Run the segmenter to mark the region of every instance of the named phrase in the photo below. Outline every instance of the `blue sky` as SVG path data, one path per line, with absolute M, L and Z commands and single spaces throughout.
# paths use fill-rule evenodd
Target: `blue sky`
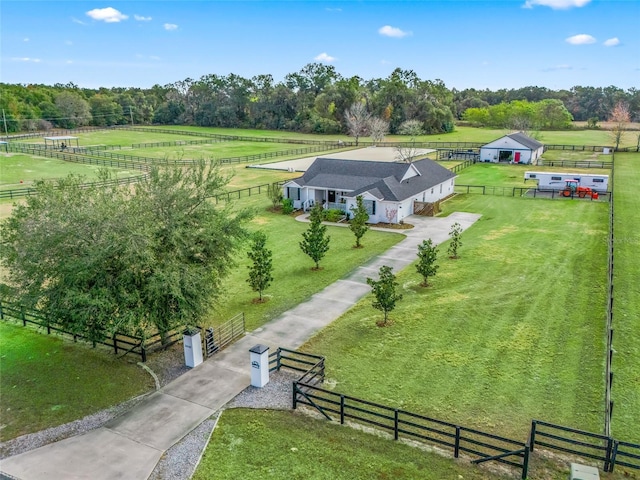
M 1 0 L 0 5 L 0 81 L 6 83 L 73 83 L 89 88 L 121 86 L 146 88 L 209 74 L 226 75 L 232 73 L 248 78 L 260 74 L 272 74 L 276 81 L 314 61 L 329 63 L 344 77 L 356 75 L 366 79 L 387 77 L 395 68 L 412 69 L 423 79 L 442 79 L 449 88 L 515 88 L 534 85 L 557 89 L 578 85 L 640 87 L 640 0 L 625 0 L 377 1 L 159 1 L 59 1 Z

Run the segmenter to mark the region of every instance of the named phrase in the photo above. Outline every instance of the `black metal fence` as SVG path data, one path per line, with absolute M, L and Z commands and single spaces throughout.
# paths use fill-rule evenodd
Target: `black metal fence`
M 606 169 L 613 169 L 613 163 L 611 162 L 596 161 L 564 160 L 546 160 L 542 158 L 538 160 L 537 166 L 565 167 L 583 168 L 587 169 L 589 168 Z
M 467 160 L 462 163 L 460 163 L 451 167 L 447 167 L 448 169 L 454 173 L 457 173 L 470 166 L 475 163 L 472 158 L 471 160 Z
M 548 449 L 562 452 L 593 460 L 602 463 L 604 472 L 613 472 L 616 465 L 634 469 L 640 469 L 640 445 L 617 440 L 608 435 L 597 434 L 533 419 L 531 426 L 529 445 L 532 452 L 537 444 Z
M 217 327 L 211 327 L 206 329 L 204 335 L 204 349 L 207 357 L 210 357 L 231 343 L 245 334 L 245 316 L 243 312 L 236 315 L 224 323 Z
M 533 187 L 512 187 L 500 186 L 472 185 L 456 184 L 453 189 L 457 193 L 475 194 L 514 197 L 542 198 L 551 199 L 584 198 L 577 194 L 567 197 L 563 194 L 563 190 L 545 189 L 541 189 Z M 609 201 L 611 197 L 611 192 L 598 193 L 597 199 L 590 196 L 584 196 L 585 200 L 595 201 L 599 200 L 604 201 Z

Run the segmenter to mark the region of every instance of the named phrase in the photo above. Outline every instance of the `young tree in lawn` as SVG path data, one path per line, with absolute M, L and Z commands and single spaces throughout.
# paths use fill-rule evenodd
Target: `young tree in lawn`
M 259 293 L 259 302 L 263 301 L 262 293 L 270 285 L 273 280 L 271 273 L 273 269 L 272 260 L 272 251 L 266 247 L 267 236 L 264 232 L 258 231 L 252 237 L 250 249 L 247 254 L 252 263 L 248 266 L 249 272 L 249 277 L 247 280 L 253 290 Z
M 369 219 L 369 215 L 364 205 L 364 201 L 362 195 L 357 195 L 356 200 L 357 204 L 355 208 L 351 207 L 353 215 L 349 227 L 354 234 L 356 241 L 355 248 L 361 248 L 361 239 L 369 229 L 366 223 Z
M 452 226 L 449 235 L 451 239 L 448 249 L 448 253 L 451 259 L 458 259 L 458 249 L 462 246 L 461 235 L 463 231 L 461 225 L 456 221 Z
M 356 145 L 357 146 L 359 142 L 359 138 L 368 134 L 368 132 L 371 115 L 367 110 L 366 106 L 362 103 L 358 102 L 351 105 L 345 112 L 344 116 L 348 133 L 350 136 L 354 137 Z
M 388 325 L 388 314 L 394 309 L 397 302 L 403 298 L 403 295 L 397 292 L 398 283 L 395 276 L 392 271 L 392 267 L 386 266 L 381 266 L 379 272 L 379 280 L 374 280 L 371 278 L 367 278 L 367 284 L 371 286 L 375 299 L 372 303 L 373 307 L 383 312 L 385 319 L 379 324 L 383 326 Z
M 609 121 L 613 123 L 613 126 L 611 130 L 611 137 L 614 143 L 614 151 L 618 150 L 623 134 L 627 129 L 627 125 L 630 121 L 630 117 L 629 108 L 627 104 L 623 102 L 618 102 L 610 114 Z
M 283 198 L 283 194 L 282 187 L 276 182 L 273 183 L 268 185 L 267 190 L 267 196 L 272 203 L 273 210 L 275 210 L 281 205 Z
M 329 249 L 330 236 L 326 235 L 326 226 L 322 225 L 323 215 L 323 209 L 321 203 L 316 203 L 310 213 L 310 225 L 307 231 L 303 232 L 303 239 L 300 243 L 301 250 L 315 262 L 315 266 L 312 270 L 320 270 L 319 263 Z
M 222 285 L 233 264 L 240 243 L 247 235 L 244 224 L 252 217 L 248 210 L 234 211 L 232 205 L 217 206 L 208 199 L 220 193 L 228 181 L 213 163 L 202 162 L 188 167 L 168 166 L 164 168 L 152 167 L 147 178 L 133 188 L 110 186 L 84 188 L 82 177 L 71 176 L 57 182 L 38 182 L 38 194 L 28 198 L 25 204 L 18 205 L 0 227 L 0 259 L 9 273 L 6 287 L 15 299 L 29 307 L 35 307 L 66 330 L 99 341 L 117 331 L 145 335 L 156 329 L 166 344 L 170 329 L 199 323 L 220 296 Z M 103 172 L 101 178 L 109 181 L 109 172 Z
M 438 248 L 433 243 L 431 239 L 426 239 L 418 247 L 418 262 L 416 266 L 417 271 L 423 278 L 422 286 L 428 287 L 428 278 L 436 275 L 439 266 L 434 263 L 437 261 Z

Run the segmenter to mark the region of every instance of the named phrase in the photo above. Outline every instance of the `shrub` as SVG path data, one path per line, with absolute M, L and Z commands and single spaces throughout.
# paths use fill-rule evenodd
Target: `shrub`
M 331 209 L 329 210 L 325 210 L 323 213 L 323 220 L 330 222 L 337 222 L 345 215 L 344 212 L 338 209 Z
M 294 210 L 293 200 L 288 198 L 286 198 L 282 200 L 282 213 L 286 215 L 291 214 Z

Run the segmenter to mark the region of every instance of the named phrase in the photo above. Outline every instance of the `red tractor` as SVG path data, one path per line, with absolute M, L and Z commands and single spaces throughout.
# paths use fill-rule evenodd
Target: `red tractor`
M 566 184 L 564 190 L 562 190 L 562 195 L 565 197 L 572 197 L 576 195 L 580 198 L 584 198 L 588 196 L 594 199 L 598 199 L 598 193 L 590 188 L 579 185 L 579 181 L 574 179 L 570 179 L 565 181 Z

